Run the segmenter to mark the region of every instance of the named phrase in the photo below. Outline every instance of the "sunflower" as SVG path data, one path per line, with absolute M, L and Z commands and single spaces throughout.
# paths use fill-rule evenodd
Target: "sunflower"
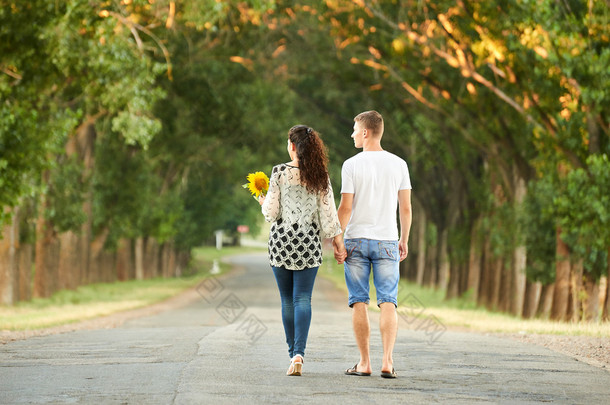
M 265 195 L 269 187 L 269 180 L 266 174 L 259 171 L 260 172 L 250 173 L 247 177 L 248 183 L 243 185 L 244 188 L 248 188 L 252 195 L 258 198 L 261 194 Z

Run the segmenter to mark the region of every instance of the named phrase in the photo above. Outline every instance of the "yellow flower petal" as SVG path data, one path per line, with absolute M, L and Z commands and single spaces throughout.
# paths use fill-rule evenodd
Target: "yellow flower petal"
M 248 188 L 252 195 L 257 197 L 261 195 L 266 193 L 269 187 L 269 180 L 265 173 L 258 171 L 260 172 L 251 173 L 247 176 L 248 184 Z

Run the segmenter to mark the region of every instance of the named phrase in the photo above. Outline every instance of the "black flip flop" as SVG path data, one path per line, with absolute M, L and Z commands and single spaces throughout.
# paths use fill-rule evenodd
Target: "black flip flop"
M 356 365 L 351 368 L 348 368 L 345 372 L 346 375 L 363 376 L 371 376 L 371 373 L 359 372 L 357 371 L 357 367 L 358 363 L 356 363 Z
M 391 372 L 386 372 L 382 371 L 381 373 L 381 377 L 386 378 L 397 378 L 397 375 L 394 369 L 393 368 Z

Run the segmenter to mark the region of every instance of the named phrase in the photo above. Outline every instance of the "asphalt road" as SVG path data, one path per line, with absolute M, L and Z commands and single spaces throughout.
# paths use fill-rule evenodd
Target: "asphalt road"
M 392 380 L 380 378 L 381 350 L 376 313 L 372 312 L 372 353 L 374 372 L 372 377 L 345 376 L 342 371 L 357 362 L 358 356 L 351 329 L 351 316 L 343 293 L 321 278 L 317 279 L 313 299 L 313 318 L 302 378 L 284 376 L 289 362 L 280 318 L 279 297 L 271 271 L 263 254 L 233 257 L 237 270 L 201 284 L 189 305 L 129 321 L 114 329 L 85 330 L 33 338 L 0 345 L 0 403 L 164 404 L 311 403 L 335 404 L 446 403 L 452 404 L 495 403 L 515 404 L 548 402 L 564 404 L 610 404 L 610 373 L 541 347 L 485 335 L 449 332 L 439 323 L 417 324 L 424 309 L 413 305 L 412 317 L 402 317 L 394 356 L 398 379 Z M 416 296 L 404 298 L 416 303 Z

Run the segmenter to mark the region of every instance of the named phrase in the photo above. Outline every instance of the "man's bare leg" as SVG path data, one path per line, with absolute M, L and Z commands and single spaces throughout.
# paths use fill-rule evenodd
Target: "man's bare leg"
M 352 316 L 354 333 L 360 354 L 360 360 L 357 367 L 357 372 L 371 373 L 370 356 L 370 324 L 368 314 L 368 304 L 360 302 L 352 305 L 353 311 Z
M 393 357 L 392 359 L 393 350 L 397 335 L 397 319 L 396 308 L 394 304 L 390 302 L 387 302 L 380 304 L 380 329 L 383 347 L 383 358 L 381 372 L 391 372 L 393 369 Z

